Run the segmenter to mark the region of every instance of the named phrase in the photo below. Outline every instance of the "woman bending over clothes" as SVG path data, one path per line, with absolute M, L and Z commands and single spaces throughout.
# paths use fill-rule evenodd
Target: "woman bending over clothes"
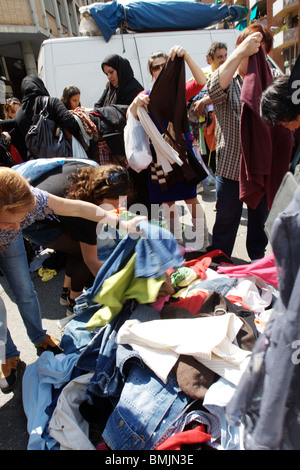
M 97 236 L 96 232 L 97 226 L 96 222 L 82 218 L 58 216 L 57 218 L 38 221 L 23 231 L 24 236 L 36 245 L 50 248 L 67 254 L 66 271 L 63 289 L 60 299 L 60 304 L 67 307 L 67 315 L 72 315 L 76 302 L 76 298 L 80 295 L 85 287 L 90 287 L 102 264 L 97 256 Z M 64 164 L 44 173 L 31 184 L 35 187 L 68 200 L 80 200 L 99 205 L 108 204 L 110 209 L 118 209 L 119 205 L 123 205 L 125 198 L 130 200 L 132 192 L 132 184 L 126 169 L 118 165 L 107 165 L 97 166 L 83 162 L 77 162 L 66 160 Z
M 20 312 L 30 340 L 40 351 L 49 350 L 55 353 L 61 352 L 57 341 L 46 333 L 42 325 L 39 302 L 31 278 L 22 236 L 22 231 L 36 221 L 46 219 L 52 220 L 59 216 L 81 217 L 96 222 L 101 221 L 109 225 L 116 226 L 119 220 L 118 215 L 89 202 L 58 197 L 40 189 L 32 187 L 25 178 L 14 169 L 2 167 L 0 173 L 0 268 L 8 283 Z M 17 378 L 17 369 L 20 354 L 10 335 L 9 330 L 5 331 L 1 328 L 1 340 L 5 345 L 5 362 L 1 364 L 0 388 L 4 392 L 9 392 L 15 385 Z M 146 217 L 137 217 L 129 221 L 120 220 L 120 227 L 129 232 L 136 232 L 136 224 Z M 2 302 L 0 308 L 0 325 L 6 325 L 6 310 Z

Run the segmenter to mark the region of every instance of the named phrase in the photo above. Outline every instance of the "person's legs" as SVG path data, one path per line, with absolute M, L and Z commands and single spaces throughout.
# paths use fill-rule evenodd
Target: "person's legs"
M 33 344 L 40 344 L 46 339 L 46 332 L 42 326 L 40 308 L 38 298 L 31 279 L 22 235 L 20 234 L 17 239 L 4 250 L 0 252 L 0 267 L 4 275 L 13 294 L 21 315 L 29 337 Z M 7 357 L 14 357 L 18 351 L 13 344 L 9 334 L 7 340 Z
M 83 259 L 81 255 L 80 256 L 70 255 L 68 259 L 68 266 L 71 273 L 71 286 L 69 300 L 69 305 L 67 309 L 67 315 L 73 314 L 74 308 L 76 304 L 76 300 L 82 293 L 84 288 L 90 286 L 94 279 L 94 277 L 89 270 Z
M 192 219 L 192 231 L 191 246 L 195 246 L 193 247 L 204 250 L 208 245 L 208 229 L 206 219 L 205 212 L 201 203 L 199 201 L 197 197 L 191 199 L 185 200 L 186 205 L 190 212 Z
M 216 178 L 216 194 L 217 198 L 216 207 L 216 217 L 212 235 L 212 249 L 218 249 L 224 252 L 229 257 L 231 257 L 241 217 L 243 204 L 239 199 L 239 182 L 227 179 L 217 175 Z
M 168 225 L 170 231 L 178 242 L 178 243 L 182 243 L 182 226 L 175 201 L 171 202 L 163 202 L 162 205 L 163 209 L 163 213 Z
M 7 317 L 5 305 L 3 300 L 0 296 L 0 362 L 5 360 L 6 358 L 6 353 L 7 333 Z
M 11 339 L 9 332 L 7 331 L 6 316 L 6 310 L 5 305 L 2 298 L 0 298 L 0 390 L 4 393 L 9 393 L 13 389 L 16 384 L 17 380 L 17 372 L 19 361 L 19 352 L 16 348 Z
M 252 260 L 262 259 L 265 255 L 265 250 L 268 243 L 268 238 L 265 232 L 265 223 L 268 216 L 268 211 L 267 198 L 265 194 L 255 210 L 248 207 L 248 220 L 247 229 L 246 246 L 249 257 Z

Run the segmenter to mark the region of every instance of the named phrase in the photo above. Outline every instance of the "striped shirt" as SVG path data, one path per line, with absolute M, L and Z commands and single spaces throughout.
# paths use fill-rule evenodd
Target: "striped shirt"
M 219 68 L 208 80 L 207 85 L 208 93 L 213 103 L 214 107 L 216 122 L 216 129 L 215 133 L 216 139 L 216 174 L 223 177 L 233 180 L 238 181 L 240 172 L 241 145 L 240 136 L 240 120 L 242 104 L 240 98 L 243 80 L 239 74 L 235 73 L 228 88 L 224 90 L 221 88 L 219 80 Z

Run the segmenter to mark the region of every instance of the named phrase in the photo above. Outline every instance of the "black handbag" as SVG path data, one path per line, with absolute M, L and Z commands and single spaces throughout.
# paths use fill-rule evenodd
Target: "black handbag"
M 31 125 L 25 137 L 25 142 L 30 156 L 34 158 L 68 158 L 72 157 L 72 148 L 70 142 L 65 137 L 62 129 L 58 128 L 58 137 L 57 134 L 57 125 L 54 120 L 49 119 L 47 108 L 49 97 L 43 97 L 43 107 L 39 114 L 35 114 L 33 120 L 34 124 Z

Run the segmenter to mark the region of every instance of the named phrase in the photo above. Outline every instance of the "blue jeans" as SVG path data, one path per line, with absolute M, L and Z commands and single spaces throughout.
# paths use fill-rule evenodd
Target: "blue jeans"
M 0 361 L 4 361 L 6 358 L 6 343 L 7 334 L 6 313 L 6 309 L 2 298 L 0 296 Z
M 35 344 L 39 344 L 46 338 L 46 333 L 42 326 L 41 316 L 38 298 L 32 282 L 27 261 L 27 257 L 22 235 L 20 234 L 16 240 L 7 247 L 4 251 L 0 251 L 0 268 L 6 279 L 14 297 L 24 323 L 29 339 Z M 6 355 L 7 359 L 14 357 L 21 355 L 20 354 L 11 337 L 9 330 L 7 328 Z M 0 308 L 0 316 L 7 314 Z M 5 318 L 0 318 L 0 323 L 5 322 Z
M 216 205 L 217 210 L 215 223 L 213 228 L 212 241 L 212 249 L 218 249 L 223 251 L 227 256 L 231 257 L 242 213 L 243 205 L 239 198 L 239 182 L 216 175 L 216 196 L 217 200 Z M 268 243 L 268 239 L 264 229 L 265 224 L 268 214 L 267 198 L 265 194 L 256 209 L 247 208 L 248 214 L 247 229 L 246 246 L 248 255 L 251 260 L 259 259 L 265 257 L 265 250 Z

